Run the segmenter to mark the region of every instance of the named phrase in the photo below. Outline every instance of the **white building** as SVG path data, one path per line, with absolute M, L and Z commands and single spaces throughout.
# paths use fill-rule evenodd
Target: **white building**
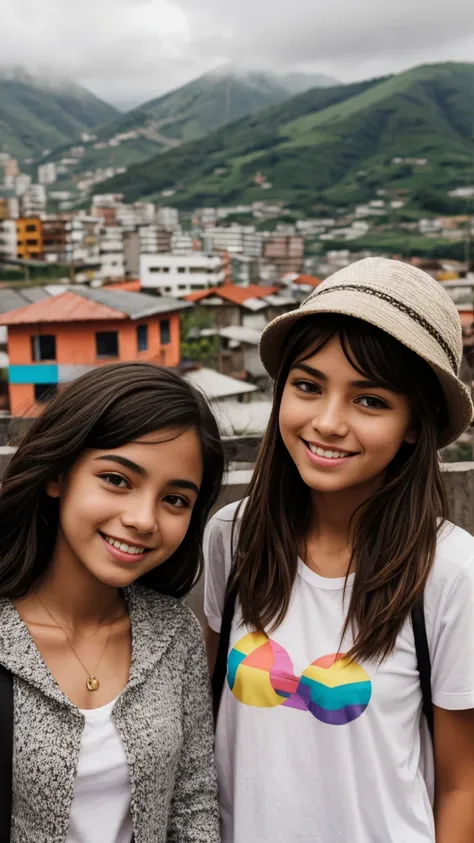
M 237 224 L 226 227 L 216 227 L 208 228 L 204 231 L 203 240 L 203 250 L 206 252 L 228 252 L 232 254 L 239 254 L 257 258 L 261 257 L 263 239 L 261 234 L 256 231 L 254 226 L 244 226 Z
M 46 209 L 47 201 L 46 189 L 43 185 L 37 184 L 30 184 L 30 185 L 20 198 L 20 206 L 22 217 L 33 216 L 42 217 Z
M 41 185 L 47 185 L 55 183 L 57 179 L 57 174 L 55 162 L 51 162 L 38 166 L 38 180 Z
M 17 256 L 17 236 L 15 220 L 11 219 L 0 221 L 0 257 L 8 259 L 8 258 L 15 259 Z
M 179 212 L 176 208 L 170 207 L 159 207 L 156 212 L 156 222 L 160 225 L 169 230 L 173 230 L 179 226 Z
M 140 248 L 140 254 L 146 254 L 169 253 L 171 246 L 171 234 L 163 227 L 158 225 L 152 224 L 150 225 L 144 225 L 139 227 Z
M 14 178 L 14 184 L 15 192 L 17 197 L 22 197 L 27 190 L 31 186 L 32 180 L 30 176 L 26 174 L 20 174 Z
M 172 236 L 171 243 L 171 252 L 176 255 L 184 256 L 189 255 L 194 252 L 193 245 L 193 239 L 191 235 L 185 233 L 180 230 L 175 230 Z
M 222 285 L 224 281 L 224 269 L 222 259 L 218 256 L 209 256 L 195 252 L 191 254 L 180 256 L 172 254 L 141 255 L 140 262 L 140 278 L 143 289 L 154 289 L 163 294 L 175 296 L 183 296 L 199 290 L 203 290 Z
M 124 249 L 123 236 L 123 228 L 116 226 L 101 226 L 100 231 L 99 251 L 100 271 L 99 269 L 100 277 L 104 279 L 121 278 L 125 277 Z
M 153 203 L 138 202 L 133 204 L 121 204 L 117 206 L 116 217 L 117 221 L 124 229 L 133 230 L 137 227 L 153 223 L 155 215 L 155 208 Z

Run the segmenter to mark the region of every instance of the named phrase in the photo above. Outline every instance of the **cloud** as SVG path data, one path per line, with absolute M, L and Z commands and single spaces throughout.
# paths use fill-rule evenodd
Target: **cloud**
M 231 62 L 239 66 L 309 69 L 329 73 L 347 81 L 398 70 L 427 61 L 470 60 L 474 52 L 474 5 L 471 0 L 452 0 L 447 4 L 434 5 L 433 0 L 400 0 L 395 4 L 372 0 L 298 0 L 278 5 L 274 0 L 145 0 L 82 0 L 81 6 L 60 0 L 2 0 L 2 23 L 0 31 L 0 54 L 2 63 L 29 65 L 68 76 L 82 82 L 101 95 L 115 101 L 142 101 L 180 84 L 222 62 Z

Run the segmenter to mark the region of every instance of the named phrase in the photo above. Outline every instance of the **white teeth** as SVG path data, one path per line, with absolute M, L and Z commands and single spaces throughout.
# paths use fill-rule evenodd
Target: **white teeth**
M 131 546 L 127 544 L 111 538 L 107 536 L 104 536 L 105 540 L 111 545 L 124 552 L 128 553 L 132 555 L 136 555 L 140 554 L 144 552 L 144 548 L 136 546 Z
M 323 449 L 322 447 L 311 445 L 313 444 L 308 443 L 308 446 L 312 453 L 331 459 L 338 459 L 350 456 L 350 452 L 338 451 L 330 449 Z

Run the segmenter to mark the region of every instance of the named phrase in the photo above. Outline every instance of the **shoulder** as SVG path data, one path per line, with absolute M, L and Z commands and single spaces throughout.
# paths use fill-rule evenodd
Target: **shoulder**
M 236 521 L 240 521 L 248 499 L 247 497 L 238 501 L 233 502 L 223 507 L 212 516 L 209 523 L 233 524 Z
M 137 583 L 129 587 L 127 598 L 131 609 L 133 605 L 133 616 L 135 622 L 152 628 L 157 632 L 166 628 L 168 632 L 179 636 L 182 643 L 187 642 L 189 646 L 202 642 L 202 632 L 198 619 L 190 608 L 183 600 L 162 594 Z
M 466 531 L 449 522 L 444 522 L 439 531 L 435 556 L 433 566 L 427 583 L 426 596 L 428 600 L 432 598 L 439 601 L 442 595 L 449 593 L 451 589 L 461 582 L 474 586 L 474 537 Z
M 248 499 L 246 498 L 239 501 L 233 502 L 225 506 L 216 512 L 210 519 L 206 528 L 206 537 L 217 534 L 226 535 L 231 535 L 236 526 L 240 524 L 245 507 Z

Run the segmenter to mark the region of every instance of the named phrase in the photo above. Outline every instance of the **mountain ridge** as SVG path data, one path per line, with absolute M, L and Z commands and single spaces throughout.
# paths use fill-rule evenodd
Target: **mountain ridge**
M 96 130 L 97 126 L 110 119 L 118 113 L 112 106 L 97 97 L 81 86 L 74 83 L 34 75 L 20 68 L 11 69 L 3 68 L 0 72 L 0 151 L 8 151 L 14 157 L 21 159 L 38 156 L 43 149 L 57 147 L 68 142 L 79 142 L 81 132 Z
M 108 189 L 124 193 L 126 200 L 147 197 L 159 198 L 161 191 L 178 188 L 172 203 L 184 208 L 221 202 L 232 204 L 263 199 L 282 199 L 306 208 L 319 199 L 337 204 L 373 198 L 375 185 L 396 190 L 414 190 L 432 182 L 447 190 L 465 178 L 474 178 L 474 145 L 472 112 L 474 108 L 474 65 L 466 63 L 446 63 L 421 66 L 402 73 L 354 84 L 307 91 L 253 117 L 246 117 L 209 135 L 198 143 L 189 143 L 147 162 L 146 167 L 138 165 L 106 184 Z M 253 181 L 258 171 L 268 185 L 265 192 Z M 423 164 L 403 163 L 416 158 L 427 161 Z M 393 164 L 393 159 L 401 159 L 402 163 Z

